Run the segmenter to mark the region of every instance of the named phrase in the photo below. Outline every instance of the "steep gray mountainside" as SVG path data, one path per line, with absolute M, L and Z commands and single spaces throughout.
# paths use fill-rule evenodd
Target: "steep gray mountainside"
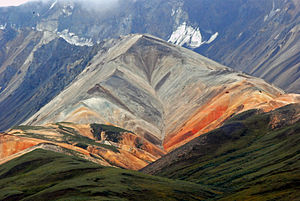
M 36 112 L 44 105 L 61 91 L 82 71 L 92 57 L 97 51 L 98 46 L 90 47 L 80 47 L 72 45 L 50 33 L 46 32 L 38 32 L 26 29 L 17 31 L 13 29 L 6 29 L 0 32 L 1 49 L 0 50 L 0 120 L 0 130 L 4 130 L 14 125 L 18 125 Z
M 90 0 L 85 5 L 71 0 L 50 0 L 45 3 L 33 2 L 18 7 L 6 8 L 0 8 L 0 29 L 11 27 L 17 29 L 27 27 L 37 31 L 47 30 L 65 39 L 70 43 L 78 45 L 92 45 L 104 39 L 132 33 L 149 33 L 179 45 L 189 47 L 202 54 L 225 65 L 252 75 L 260 77 L 282 88 L 287 91 L 300 93 L 300 85 L 299 56 L 300 44 L 299 39 L 300 5 L 299 0 L 187 0 L 115 0 L 110 3 L 93 4 Z

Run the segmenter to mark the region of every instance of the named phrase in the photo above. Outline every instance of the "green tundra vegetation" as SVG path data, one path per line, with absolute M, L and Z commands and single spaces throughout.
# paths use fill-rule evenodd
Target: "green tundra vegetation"
M 0 200 L 297 200 L 300 196 L 300 124 L 299 116 L 300 112 L 300 104 L 293 104 L 268 113 L 263 113 L 258 110 L 251 110 L 232 117 L 220 128 L 198 137 L 181 147 L 166 155 L 143 169 L 139 172 L 110 167 L 104 167 L 75 156 L 71 156 L 42 149 L 37 149 L 18 158 L 12 160 L 0 166 Z M 129 132 L 109 126 L 95 125 L 94 130 L 109 132 Z M 61 126 L 60 130 L 72 136 L 72 129 Z M 84 147 L 86 142 L 79 140 L 77 146 Z
M 41 149 L 31 152 L 0 166 L 0 200 L 9 200 L 13 201 L 18 200 L 69 200 L 158 200 L 158 198 L 165 200 L 203 200 L 214 197 L 218 191 L 210 189 L 209 187 L 189 182 L 148 175 L 135 171 L 126 170 L 117 168 L 105 167 L 79 158 Z
M 174 179 L 178 179 L 223 189 L 223 194 L 217 196 L 215 199 L 228 200 L 296 200 L 300 198 L 300 123 L 299 119 L 300 105 L 298 104 L 284 107 L 269 113 L 261 113 L 255 110 L 251 110 L 243 113 L 232 118 L 228 121 L 220 128 L 199 137 L 162 158 L 157 164 L 168 164 L 166 165 L 151 165 L 143 170 L 145 172 L 151 172 L 152 174 Z

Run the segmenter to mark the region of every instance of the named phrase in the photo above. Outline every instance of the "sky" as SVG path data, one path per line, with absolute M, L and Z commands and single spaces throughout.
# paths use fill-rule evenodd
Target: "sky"
M 26 2 L 30 0 L 0 0 L 0 7 L 7 6 L 16 6 Z

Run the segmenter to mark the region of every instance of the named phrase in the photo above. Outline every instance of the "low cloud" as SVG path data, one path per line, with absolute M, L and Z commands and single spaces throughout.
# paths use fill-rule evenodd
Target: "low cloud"
M 50 3 L 58 2 L 59 3 L 78 3 L 84 8 L 90 10 L 98 10 L 96 11 L 106 10 L 110 8 L 113 8 L 117 6 L 120 0 L 28 0 L 30 1 Z
M 119 1 L 120 0 L 72 0 L 75 2 L 79 3 L 85 8 L 91 10 L 106 10 L 110 8 L 112 8 L 118 5 Z M 63 1 L 65 0 L 60 0 Z

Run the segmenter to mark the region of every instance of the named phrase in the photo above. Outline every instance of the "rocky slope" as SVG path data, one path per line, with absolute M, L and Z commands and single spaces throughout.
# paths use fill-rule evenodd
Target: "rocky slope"
M 50 150 L 63 153 L 69 155 L 69 154 L 77 156 L 105 166 L 112 166 L 136 170 L 142 168 L 161 157 L 165 152 L 160 148 L 154 145 L 148 141 L 127 130 L 109 125 L 91 124 L 82 125 L 69 123 L 57 123 L 43 126 L 21 126 L 15 127 L 8 132 L 0 135 L 0 164 L 4 163 L 27 153 L 29 153 L 39 148 L 48 149 L 50 145 Z
M 104 52 L 99 52 L 73 83 L 38 112 L 24 123 L 31 125 L 42 125 L 53 122 L 60 122 L 64 121 L 84 124 L 89 123 L 109 123 L 130 130 L 157 145 L 163 145 L 166 150 L 171 150 L 204 133 L 219 127 L 227 119 L 233 115 L 252 108 L 259 108 L 268 111 L 287 104 L 299 101 L 299 96 L 295 94 L 286 94 L 282 91 L 268 84 L 262 80 L 238 73 L 226 67 L 184 48 L 172 45 L 160 39 L 147 35 L 130 35 L 122 38 L 111 48 Z
M 0 58 L 0 108 L 1 112 L 0 117 L 0 130 L 5 130 L 12 126 L 17 125 L 28 118 L 36 112 L 50 100 L 54 97 L 70 83 L 86 66 L 95 53 L 98 52 L 97 46 L 91 48 L 72 45 L 61 39 L 49 32 L 38 32 L 26 29 L 17 31 L 13 29 L 7 29 L 3 31 L 0 29 L 0 39 L 1 43 Z
M 143 169 L 142 172 L 149 173 L 175 179 L 179 179 L 212 186 L 222 189 L 224 193 L 216 198 L 220 200 L 297 200 L 300 194 L 298 188 L 300 173 L 299 154 L 300 148 L 299 144 L 300 126 L 300 104 L 292 104 L 268 113 L 264 113 L 258 110 L 251 110 L 240 114 L 230 119 L 220 128 L 199 137 L 186 144 L 170 153 Z

